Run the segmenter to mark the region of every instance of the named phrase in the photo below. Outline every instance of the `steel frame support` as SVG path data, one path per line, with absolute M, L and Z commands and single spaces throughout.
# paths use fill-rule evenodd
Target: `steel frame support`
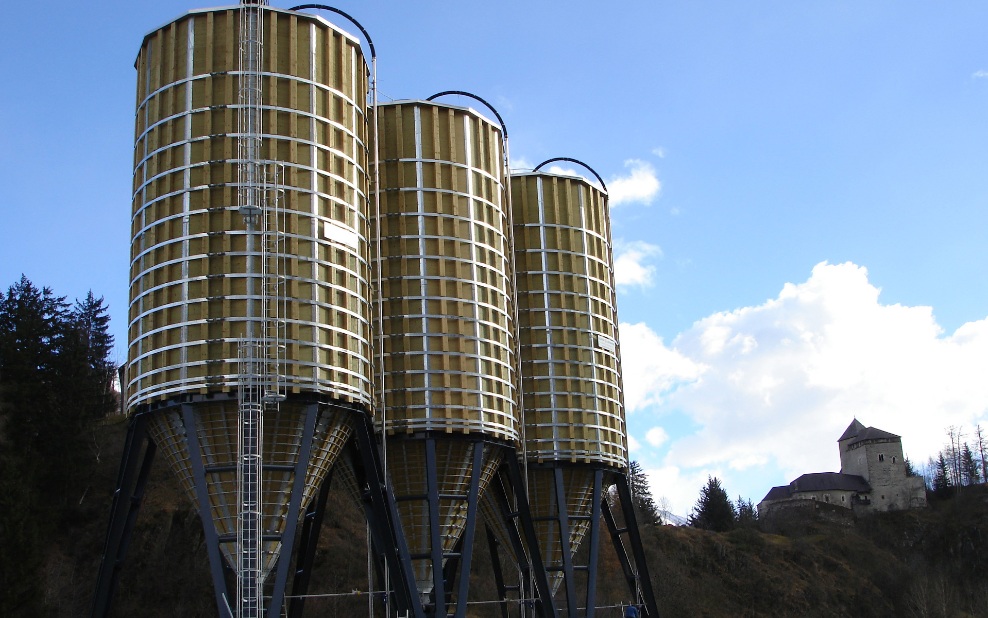
M 287 613 L 288 618 L 301 618 L 304 609 L 305 599 L 311 577 L 311 573 L 326 509 L 326 504 L 332 479 L 334 468 L 330 468 L 320 488 L 319 492 L 307 509 L 303 522 L 296 566 Z
M 509 452 L 502 461 L 501 473 L 506 475 L 517 509 L 512 511 L 508 497 L 503 491 L 496 491 L 494 496 L 497 501 L 511 538 L 511 542 L 519 561 L 518 566 L 522 578 L 521 587 L 523 598 L 529 598 L 532 592 L 528 587 L 529 576 L 534 581 L 538 602 L 535 608 L 538 615 L 544 618 L 557 618 L 557 612 L 548 578 L 548 573 L 541 552 L 525 488 L 525 484 L 521 468 L 515 453 Z M 503 485 L 499 485 L 494 489 L 502 489 Z M 526 546 L 528 549 L 526 561 Z
M 579 618 L 581 609 L 576 590 L 576 572 L 581 571 L 586 574 L 586 595 L 583 601 L 583 617 L 593 618 L 596 612 L 597 580 L 600 539 L 600 520 L 602 513 L 600 498 L 603 488 L 604 468 L 593 469 L 591 511 L 590 516 L 570 514 L 566 503 L 565 466 L 549 464 L 553 477 L 553 490 L 556 502 L 556 516 L 546 518 L 558 525 L 562 566 L 555 569 L 563 572 L 565 596 L 567 605 L 566 614 L 568 618 Z M 588 545 L 587 563 L 583 565 L 574 564 L 574 555 L 570 546 L 572 527 L 571 522 L 578 517 L 584 520 L 589 520 L 589 527 L 583 541 Z
M 479 488 L 484 447 L 483 442 L 476 441 L 473 445 L 473 456 L 471 477 L 467 500 L 468 504 L 466 526 L 460 540 L 461 547 L 459 561 L 459 584 L 457 590 L 457 602 L 455 616 L 460 617 L 466 615 L 472 557 L 478 512 Z M 450 584 L 455 576 L 455 572 L 451 575 Z
M 501 613 L 502 618 L 509 618 L 507 599 L 507 589 L 504 578 L 500 557 L 499 547 L 500 543 L 495 534 L 488 524 L 486 527 L 486 534 L 495 582 L 498 592 L 499 599 L 498 603 Z M 521 590 L 522 586 L 517 588 Z
M 267 611 L 267 616 L 277 616 L 281 615 L 291 560 L 294 552 L 295 537 L 300 515 L 305 483 L 306 471 L 308 467 L 319 408 L 318 404 L 313 403 L 306 406 L 306 416 L 294 473 L 293 485 L 290 497 L 284 530 L 282 534 L 281 549 L 277 563 L 275 579 L 270 602 Z
M 147 435 L 147 422 L 145 414 L 137 414 L 130 420 L 112 502 L 110 516 L 91 614 L 92 618 L 102 618 L 109 613 L 118 578 L 132 535 L 134 525 L 140 508 L 150 471 L 156 452 L 156 446 Z
M 385 482 L 383 468 L 371 418 L 360 408 L 354 411 L 357 417 L 353 423 L 355 440 L 351 444 L 351 454 L 358 483 L 363 489 L 362 502 L 366 519 L 370 526 L 373 544 L 379 554 L 383 555 L 395 594 L 396 608 L 399 613 L 408 614 L 410 618 L 425 618 L 425 613 L 418 595 L 407 542 L 402 531 L 393 492 Z
M 203 528 L 206 548 L 210 566 L 210 570 L 214 585 L 214 592 L 218 614 L 221 618 L 233 618 L 234 613 L 229 604 L 229 597 L 224 570 L 224 563 L 219 547 L 219 538 L 210 510 L 210 502 L 204 464 L 202 459 L 194 410 L 192 405 L 184 402 L 181 406 L 181 416 L 186 435 L 193 480 L 198 506 L 198 510 Z
M 435 439 L 428 436 L 425 440 L 426 479 L 427 502 L 429 514 L 431 558 L 433 569 L 433 587 L 432 594 L 434 601 L 432 615 L 440 617 L 440 608 L 442 608 L 442 618 L 446 617 L 445 583 L 443 571 L 443 556 L 441 532 L 441 522 L 439 516 L 438 474 L 436 458 Z
M 603 470 L 597 469 L 594 474 L 591 513 L 588 563 L 587 564 L 586 613 L 586 618 L 594 618 L 596 607 L 596 597 L 597 571 L 599 551 L 599 537 L 601 510 L 601 502 L 599 498 L 602 494 Z
M 650 618 L 659 618 L 659 613 L 646 562 L 641 538 L 635 513 L 627 474 L 618 474 L 614 478 L 625 524 L 625 528 L 618 528 L 610 506 L 605 499 L 601 499 L 601 509 L 628 585 L 636 603 L 642 606 L 643 616 Z M 624 534 L 628 534 L 634 558 L 634 566 L 630 561 L 624 543 L 620 537 Z
M 557 466 L 553 468 L 557 516 L 557 523 L 559 531 L 565 592 L 567 603 L 567 617 L 572 618 L 577 618 L 578 605 L 576 600 L 575 581 L 575 575 L 573 567 L 573 559 L 570 544 L 571 535 L 564 480 L 562 467 Z

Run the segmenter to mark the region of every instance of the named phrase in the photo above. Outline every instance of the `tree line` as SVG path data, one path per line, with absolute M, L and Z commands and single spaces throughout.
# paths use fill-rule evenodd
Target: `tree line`
M 95 423 L 116 409 L 115 366 L 110 357 L 114 338 L 109 333 L 109 312 L 102 298 L 91 293 L 71 304 L 47 287 L 38 288 L 24 275 L 0 297 L 0 614 L 29 615 L 43 597 L 36 588 L 43 559 L 45 533 L 50 527 L 70 525 L 67 504 L 84 500 L 89 472 L 100 455 L 94 431 Z
M 923 473 L 928 489 L 940 496 L 954 488 L 979 484 L 988 482 L 988 469 L 986 469 L 986 452 L 988 452 L 988 436 L 979 423 L 970 435 L 962 427 L 952 426 L 947 428 L 947 444 L 934 456 L 929 457 Z M 969 435 L 972 439 L 968 440 Z
M 696 504 L 687 519 L 688 525 L 699 528 L 720 532 L 755 524 L 758 519 L 757 506 L 750 500 L 739 496 L 735 502 L 730 499 L 719 478 L 708 476 L 707 484 L 702 488 Z M 636 517 L 639 523 L 655 525 L 663 524 L 663 510 L 659 509 L 651 494 L 647 477 L 638 461 L 631 461 L 629 469 L 629 481 Z

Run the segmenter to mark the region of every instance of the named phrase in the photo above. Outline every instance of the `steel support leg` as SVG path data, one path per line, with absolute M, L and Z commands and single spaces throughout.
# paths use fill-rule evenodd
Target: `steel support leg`
M 659 614 L 656 600 L 651 583 L 638 526 L 627 476 L 623 474 L 616 476 L 615 481 L 626 527 L 621 530 L 617 529 L 614 519 L 606 502 L 602 503 L 608 527 L 611 533 L 613 542 L 633 595 L 642 606 L 644 616 L 651 618 L 658 618 Z M 623 543 L 619 537 L 624 533 L 628 534 L 635 562 L 634 571 L 631 566 Z
M 485 527 L 495 583 L 498 591 L 499 603 L 502 618 L 509 618 L 507 602 L 507 591 L 501 564 L 499 548 L 500 544 L 489 525 Z M 510 521 L 508 525 L 514 525 Z M 521 590 L 521 585 L 518 589 Z
M 301 505 L 304 495 L 305 479 L 311 453 L 311 449 L 319 410 L 318 403 L 306 405 L 304 426 L 300 444 L 298 457 L 295 466 L 293 484 L 289 500 L 284 530 L 281 541 L 281 549 L 277 563 L 275 581 L 267 613 L 268 616 L 280 616 L 295 542 L 295 537 L 301 511 Z
M 146 485 L 147 480 L 156 451 L 156 445 L 147 437 L 146 418 L 145 414 L 138 414 L 130 420 L 118 474 L 117 485 L 112 501 L 110 517 L 91 614 L 95 618 L 102 618 L 109 613 L 118 578 L 129 544 Z
M 461 538 L 461 546 L 459 565 L 459 584 L 457 592 L 457 599 L 456 614 L 457 618 L 466 616 L 466 612 L 475 533 L 479 498 L 479 486 L 483 463 L 484 442 L 476 441 L 473 445 L 473 458 L 470 484 L 468 496 L 466 527 Z
M 524 489 L 525 484 L 519 463 L 516 456 L 509 454 L 503 463 L 503 469 L 507 474 L 516 499 L 518 529 L 529 551 L 528 556 L 531 563 L 532 575 L 535 581 L 536 590 L 540 602 L 537 608 L 540 615 L 546 618 L 557 618 L 557 612 L 553 599 L 552 592 L 531 514 L 528 499 Z M 523 560 L 524 552 L 518 552 L 519 560 Z M 505 503 L 504 512 L 509 512 Z M 512 520 L 508 519 L 509 525 Z
M 602 480 L 603 474 L 602 470 L 598 469 L 594 472 L 590 527 L 589 550 L 587 569 L 586 607 L 585 618 L 594 618 L 596 606 L 597 567 L 599 551 L 599 535 L 601 511 L 600 498 L 602 494 Z
M 313 565 L 325 512 L 325 508 L 331 483 L 334 468 L 331 468 L 323 482 L 316 497 L 309 506 L 303 520 L 299 551 L 293 581 L 291 597 L 288 606 L 288 618 L 301 618 L 305 602 L 305 596 L 308 590 Z
M 563 564 L 564 584 L 567 603 L 567 615 L 571 618 L 578 618 L 578 604 L 576 599 L 575 580 L 573 565 L 573 560 L 570 543 L 571 534 L 562 467 L 557 466 L 553 468 L 554 478 L 554 485 L 557 513 L 557 521 L 559 528 L 561 555 Z
M 429 514 L 431 555 L 433 579 L 434 616 L 445 618 L 446 613 L 445 584 L 443 574 L 443 555 L 440 517 L 439 510 L 438 474 L 436 456 L 436 445 L 434 437 L 425 438 L 426 479 L 427 497 Z
M 232 618 L 233 614 L 229 602 L 229 596 L 224 575 L 223 560 L 219 547 L 219 539 L 212 516 L 208 488 L 193 406 L 189 404 L 181 404 L 181 411 L 189 452 L 190 461 L 199 514 L 203 528 L 207 553 L 214 586 L 214 592 L 219 617 Z
M 374 547 L 384 554 L 392 585 L 395 589 L 398 613 L 409 613 L 411 618 L 424 618 L 425 614 L 418 596 L 407 543 L 401 528 L 397 509 L 393 494 L 385 479 L 371 419 L 364 411 L 358 409 L 354 411 L 358 418 L 353 422 L 356 451 L 354 460 L 358 481 L 364 489 L 363 504 L 367 520 L 370 525 Z

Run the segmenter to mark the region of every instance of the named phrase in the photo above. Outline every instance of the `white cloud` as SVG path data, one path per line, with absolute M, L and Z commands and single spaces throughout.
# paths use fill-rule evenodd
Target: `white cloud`
M 656 147 L 651 151 L 653 155 L 654 155 L 660 158 L 665 158 L 666 155 L 665 150 L 663 147 Z
M 628 437 L 628 448 L 629 452 L 633 453 L 639 450 L 641 445 L 637 439 L 633 436 L 629 434 Z
M 651 258 L 659 258 L 663 255 L 660 246 L 641 241 L 624 242 L 619 240 L 615 244 L 615 281 L 618 286 L 630 286 L 649 287 L 653 282 L 655 267 L 646 262 Z
M 672 392 L 676 386 L 697 379 L 702 372 L 702 367 L 677 352 L 666 347 L 659 336 L 644 323 L 621 323 L 620 328 L 622 364 L 626 409 L 630 413 L 648 406 L 660 403 L 665 395 Z
M 665 430 L 661 427 L 654 427 L 646 433 L 645 439 L 652 446 L 656 447 L 660 446 L 668 440 L 669 436 Z
M 636 203 L 651 204 L 659 194 L 661 185 L 654 168 L 650 163 L 636 159 L 629 159 L 624 164 L 630 171 L 627 175 L 614 177 L 607 181 L 610 205 L 615 206 L 625 203 Z
M 535 164 L 523 157 L 517 157 L 512 156 L 510 160 L 509 166 L 512 172 L 521 171 L 530 171 L 533 169 Z
M 972 78 L 979 79 L 984 78 L 988 78 L 988 70 L 978 70 L 972 74 Z
M 672 496 L 677 513 L 689 507 L 683 500 L 689 484 L 694 498 L 707 474 L 717 470 L 732 498 L 740 492 L 757 502 L 774 483 L 758 479 L 773 478 L 785 483 L 802 473 L 839 470 L 836 439 L 853 418 L 902 436 L 905 452 L 918 464 L 940 449 L 945 440 L 945 427 L 988 423 L 988 382 L 983 375 L 988 363 L 988 318 L 966 324 L 945 336 L 930 307 L 881 304 L 879 289 L 869 282 L 866 269 L 850 263 L 834 265 L 821 262 L 804 283 L 785 285 L 777 297 L 757 306 L 714 314 L 695 323 L 667 346 L 644 324 L 621 324 L 628 412 L 661 415 L 674 412 L 684 415 L 699 429 L 688 435 L 671 434 L 661 477 L 679 489 L 678 500 Z M 668 494 L 657 479 L 652 493 Z

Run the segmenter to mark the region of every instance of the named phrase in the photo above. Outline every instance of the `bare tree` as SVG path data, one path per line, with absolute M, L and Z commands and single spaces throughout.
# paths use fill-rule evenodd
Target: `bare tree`
M 977 438 L 977 446 L 980 456 L 981 474 L 982 482 L 988 483 L 988 468 L 986 468 L 986 459 L 985 455 L 986 449 L 986 438 L 979 423 L 975 429 L 975 434 Z

